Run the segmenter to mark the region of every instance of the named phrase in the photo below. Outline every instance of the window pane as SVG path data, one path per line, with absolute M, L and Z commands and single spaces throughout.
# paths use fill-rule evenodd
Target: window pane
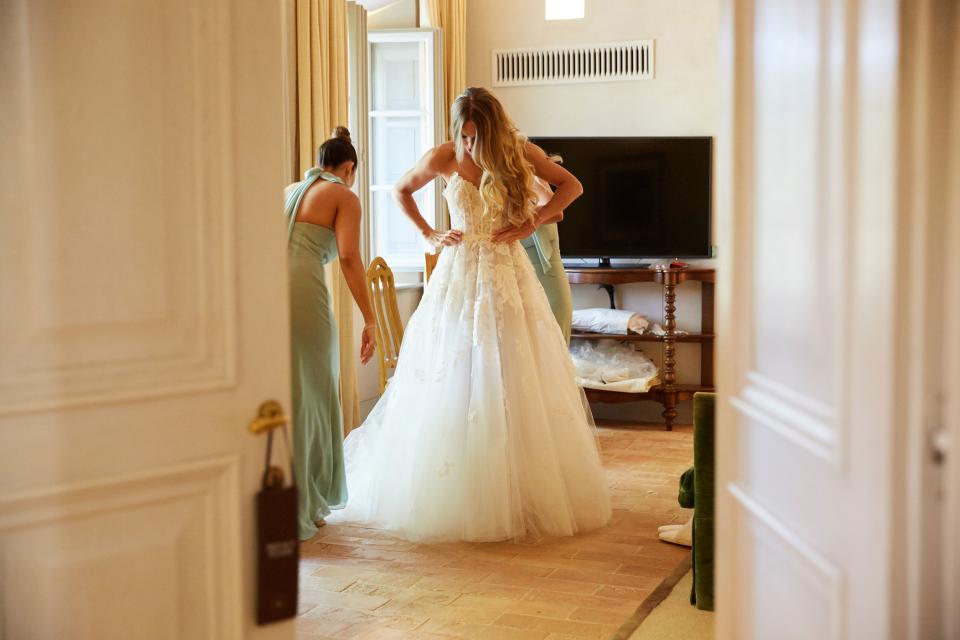
M 382 116 L 373 118 L 373 167 L 372 180 L 374 185 L 393 185 L 406 172 L 412 168 L 425 150 L 422 148 L 422 117 L 392 117 Z
M 389 261 L 391 256 L 402 254 L 420 255 L 423 251 L 419 231 L 396 204 L 393 199 L 390 191 L 381 190 L 374 192 L 373 218 L 376 240 L 376 255 L 384 256 Z M 414 196 L 421 213 L 427 220 L 431 219 L 426 208 L 428 189 L 421 189 Z
M 383 256 L 395 270 L 422 269 L 424 248 L 419 232 L 393 202 L 391 188 L 417 161 L 434 142 L 435 117 L 433 99 L 439 89 L 440 79 L 433 70 L 433 33 L 420 30 L 394 30 L 387 32 L 370 32 L 370 77 L 370 147 L 368 180 L 371 187 L 371 209 L 369 219 L 372 243 L 370 254 Z M 432 182 L 414 196 L 421 213 L 432 226 L 436 224 L 436 189 Z
M 420 60 L 421 46 L 420 42 L 397 42 L 395 43 L 374 43 L 372 47 L 373 93 L 372 109 L 377 110 L 418 110 L 422 109 L 420 85 L 421 62 Z

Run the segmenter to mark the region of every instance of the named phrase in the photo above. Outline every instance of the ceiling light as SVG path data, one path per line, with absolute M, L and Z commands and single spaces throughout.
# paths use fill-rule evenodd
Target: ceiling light
M 545 5 L 545 20 L 559 20 L 582 19 L 584 16 L 584 10 L 585 0 L 546 0 Z

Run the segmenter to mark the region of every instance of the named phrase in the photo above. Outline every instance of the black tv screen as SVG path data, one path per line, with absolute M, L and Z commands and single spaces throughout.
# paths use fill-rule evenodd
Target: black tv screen
M 564 166 L 581 181 L 584 194 L 566 210 L 564 220 L 559 224 L 561 253 L 564 258 L 629 258 L 706 257 L 710 256 L 712 187 L 712 137 L 536 137 L 530 139 L 548 153 L 562 156 Z

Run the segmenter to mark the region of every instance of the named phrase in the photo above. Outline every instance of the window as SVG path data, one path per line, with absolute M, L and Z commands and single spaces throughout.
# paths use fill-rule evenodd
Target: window
M 441 97 L 437 31 L 432 29 L 371 31 L 368 36 L 370 44 L 370 126 L 371 256 L 383 256 L 394 271 L 419 271 L 423 269 L 424 246 L 419 232 L 410 222 L 393 200 L 392 189 L 401 176 L 412 167 L 426 151 L 442 140 L 438 105 Z M 417 192 L 415 198 L 421 213 L 430 224 L 437 228 L 444 228 L 438 185 L 435 181 Z
M 584 0 L 546 0 L 545 7 L 545 20 L 561 20 L 580 19 L 584 18 Z

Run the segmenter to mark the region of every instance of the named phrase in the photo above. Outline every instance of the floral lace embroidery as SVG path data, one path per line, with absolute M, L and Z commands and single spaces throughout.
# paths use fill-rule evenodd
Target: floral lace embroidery
M 463 269 L 450 273 L 450 278 L 445 284 L 445 297 L 459 302 L 467 298 L 466 281 L 472 276 L 476 278 L 476 302 L 482 305 L 491 297 L 496 310 L 497 330 L 504 325 L 503 313 L 523 314 L 523 303 L 518 284 L 518 270 L 528 265 L 529 259 L 518 243 L 494 243 L 483 239 L 505 224 L 499 212 L 494 215 L 485 215 L 483 199 L 476 186 L 455 172 L 443 192 L 450 209 L 451 221 L 454 228 L 462 229 L 471 238 L 451 250 L 464 253 Z M 494 328 L 487 326 L 489 318 L 480 314 L 478 331 L 488 331 Z

